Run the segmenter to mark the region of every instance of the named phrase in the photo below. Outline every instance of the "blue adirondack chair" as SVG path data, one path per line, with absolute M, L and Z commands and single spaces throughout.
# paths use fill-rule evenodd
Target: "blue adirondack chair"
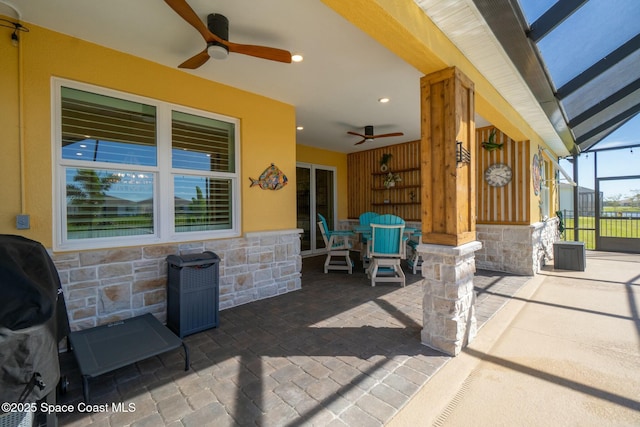
M 360 227 L 365 228 L 370 228 L 371 221 L 375 218 L 379 216 L 379 214 L 374 212 L 364 212 L 366 213 L 362 213 L 359 217 L 359 223 Z
M 422 271 L 422 267 L 423 259 L 421 254 L 417 252 L 417 247 L 420 243 L 421 235 L 422 235 L 421 231 L 417 231 L 413 233 L 407 242 L 407 246 L 411 247 L 411 252 L 407 259 L 407 266 L 411 269 L 413 274 L 415 274 Z
M 371 228 L 370 224 L 373 219 L 379 216 L 379 214 L 374 212 L 365 212 L 359 216 L 359 224 L 356 228 L 356 230 L 360 235 L 360 258 L 363 263 L 363 267 L 366 269 L 369 263 L 369 258 L 367 252 L 367 242 L 370 237 L 371 233 Z
M 368 254 L 370 258 L 370 264 L 367 270 L 367 273 L 371 281 L 371 286 L 375 286 L 376 282 L 398 282 L 405 287 L 405 276 L 401 266 L 401 260 L 405 258 L 405 244 L 406 238 L 404 234 L 405 223 L 403 219 L 397 216 L 387 214 L 378 216 L 371 221 L 371 236 L 368 246 Z
M 324 273 L 328 273 L 328 270 L 345 270 L 352 275 L 353 267 L 353 262 L 350 258 L 349 251 L 352 247 L 350 239 L 353 235 L 352 231 L 344 230 L 329 230 L 325 217 L 318 213 L 318 224 L 327 252 L 327 257 L 324 266 Z M 333 259 L 333 257 L 338 257 L 338 259 Z

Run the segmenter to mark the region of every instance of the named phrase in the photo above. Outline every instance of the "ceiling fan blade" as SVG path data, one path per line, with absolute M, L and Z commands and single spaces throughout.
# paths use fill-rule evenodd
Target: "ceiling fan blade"
M 383 134 L 377 135 L 373 135 L 369 137 L 373 138 L 390 137 L 399 136 L 401 136 L 405 135 L 401 132 L 396 132 L 394 133 Z
M 372 140 L 376 138 L 401 136 L 405 135 L 401 132 L 397 132 L 385 134 L 375 135 L 373 134 L 374 130 L 373 131 L 373 126 L 365 126 L 365 134 L 361 134 L 356 132 L 350 131 L 347 132 L 348 134 L 358 136 L 363 138 L 363 140 L 356 143 L 355 145 L 361 144 L 369 140 Z
M 347 133 L 351 135 L 359 136 L 363 138 L 366 138 L 366 136 L 362 134 L 356 132 L 348 131 Z
M 182 63 L 177 67 L 182 68 L 191 69 L 195 69 L 203 65 L 210 58 L 206 48 L 203 51 L 195 55 Z
M 238 44 L 223 39 L 212 33 L 195 12 L 186 2 L 186 0 L 164 0 L 168 5 L 188 23 L 194 27 L 202 36 L 207 43 L 211 43 L 216 42 L 226 46 L 230 52 L 238 53 L 270 60 L 287 63 L 291 63 L 291 53 L 286 50 L 262 46 Z
M 230 52 L 233 52 L 270 60 L 286 63 L 291 63 L 292 61 L 290 52 L 286 50 L 275 48 L 262 46 L 241 44 L 225 41 L 224 40 L 220 42 L 226 45 Z
M 165 0 L 166 3 L 180 16 L 188 23 L 194 27 L 203 37 L 207 43 L 216 41 L 219 42 L 224 42 L 224 41 L 209 31 L 207 27 L 191 7 L 187 4 L 185 0 Z

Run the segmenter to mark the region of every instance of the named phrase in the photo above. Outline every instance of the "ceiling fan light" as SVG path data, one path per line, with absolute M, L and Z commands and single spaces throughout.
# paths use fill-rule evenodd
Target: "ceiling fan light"
M 210 58 L 221 60 L 226 59 L 228 56 L 228 51 L 224 46 L 216 45 L 218 44 L 213 44 L 209 46 L 208 45 L 207 52 Z

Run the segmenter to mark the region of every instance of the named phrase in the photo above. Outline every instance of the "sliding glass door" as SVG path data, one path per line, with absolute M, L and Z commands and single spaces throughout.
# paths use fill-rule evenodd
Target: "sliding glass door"
M 317 225 L 318 220 L 317 213 L 321 214 L 326 218 L 329 228 L 335 228 L 335 221 L 337 213 L 336 198 L 336 168 L 305 163 L 298 163 L 296 171 L 297 175 L 297 221 L 298 227 L 304 230 L 301 242 L 301 255 L 309 255 L 324 252 L 324 244 Z

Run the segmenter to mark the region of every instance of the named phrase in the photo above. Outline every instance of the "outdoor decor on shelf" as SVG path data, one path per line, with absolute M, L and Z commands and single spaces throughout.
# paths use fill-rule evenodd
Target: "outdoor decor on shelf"
M 286 176 L 278 167 L 271 163 L 271 165 L 265 169 L 258 179 L 249 178 L 251 182 L 250 188 L 257 185 L 263 190 L 267 189 L 272 190 L 278 190 L 282 188 L 287 184 L 288 180 Z
M 387 189 L 396 185 L 394 183 L 402 181 L 402 178 L 397 174 L 392 172 L 388 172 L 388 173 L 385 177 L 383 184 Z
M 390 153 L 384 153 L 381 158 L 380 161 L 380 170 L 383 172 L 387 172 L 389 168 L 388 163 L 391 159 L 394 156 Z

